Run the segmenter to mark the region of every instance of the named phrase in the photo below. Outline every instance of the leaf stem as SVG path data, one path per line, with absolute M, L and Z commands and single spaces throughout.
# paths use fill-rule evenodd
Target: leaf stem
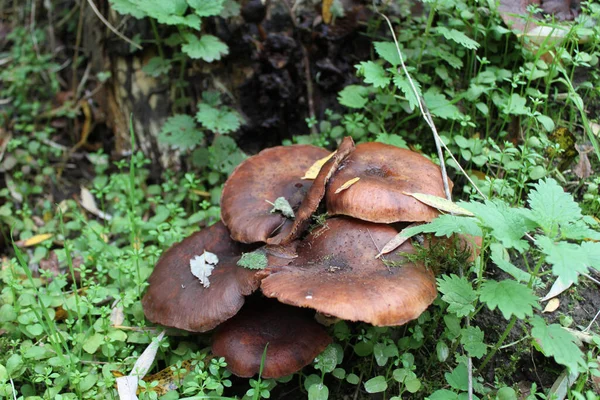
M 505 330 L 497 342 L 492 350 L 485 359 L 478 369 L 482 372 L 486 366 L 502 345 L 504 341 L 514 326 L 517 320 L 517 316 L 513 315 L 510 321 Z

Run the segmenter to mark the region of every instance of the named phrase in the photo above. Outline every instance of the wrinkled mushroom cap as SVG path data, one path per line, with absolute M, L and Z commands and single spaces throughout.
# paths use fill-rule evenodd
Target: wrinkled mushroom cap
M 375 258 L 381 248 L 398 233 L 395 228 L 387 225 L 377 224 L 348 218 L 334 218 L 327 221 L 326 225 L 312 232 L 298 247 L 298 257 L 288 266 L 273 269 L 271 274 L 261 282 L 261 289 L 266 296 L 275 298 L 284 303 L 301 307 L 309 307 L 325 314 L 352 321 L 363 321 L 379 326 L 401 325 L 416 318 L 433 302 L 437 294 L 434 273 L 419 265 L 408 263 L 398 266 L 386 266 L 382 260 Z M 413 251 L 410 242 L 405 242 L 399 250 L 405 252 Z M 383 258 L 399 262 L 403 258 L 394 253 Z
M 347 157 L 330 180 L 326 196 L 327 209 L 330 215 L 347 215 L 367 221 L 385 223 L 416 221 L 430 221 L 440 214 L 437 210 L 422 203 L 405 193 L 423 193 L 441 197 L 445 197 L 440 167 L 421 155 L 412 151 L 381 143 L 372 142 L 357 145 L 355 151 Z M 335 192 L 346 182 L 357 177 L 361 178 L 348 188 L 337 193 Z
M 312 180 L 305 180 L 301 179 L 307 169 L 316 161 L 328 155 L 329 151 L 315 146 L 305 145 L 293 145 L 270 148 L 262 151 L 258 154 L 247 159 L 236 168 L 224 185 L 221 200 L 221 208 L 222 220 L 229 229 L 234 240 L 245 243 L 265 242 L 279 229 L 285 229 L 284 224 L 292 224 L 293 220 L 287 219 L 279 213 L 271 213 L 273 206 L 266 201 L 274 202 L 278 197 L 284 197 L 290 204 L 293 209 L 297 210 L 312 184 Z
M 332 340 L 323 328 L 311 317 L 312 313 L 272 301 L 264 299 L 255 303 L 246 305 L 239 314 L 223 324 L 216 330 L 213 338 L 212 351 L 216 356 L 225 357 L 229 368 L 235 375 L 248 378 L 255 375 L 259 372 L 262 356 L 265 348 L 268 344 L 262 377 L 267 378 L 278 378 L 295 373 L 307 365 L 330 344 Z
M 241 245 L 232 241 L 226 228 L 222 223 L 218 223 L 194 234 L 170 248 L 162 255 L 149 279 L 149 287 L 142 301 L 145 316 L 152 322 L 189 331 L 202 332 L 209 330 L 235 315 L 244 303 L 244 297 L 257 289 L 264 272 L 251 270 L 240 267 L 236 264 L 245 248 Z M 209 278 L 210 286 L 205 288 L 199 279 L 191 273 L 190 260 L 203 254 L 205 250 L 217 255 L 219 259 Z

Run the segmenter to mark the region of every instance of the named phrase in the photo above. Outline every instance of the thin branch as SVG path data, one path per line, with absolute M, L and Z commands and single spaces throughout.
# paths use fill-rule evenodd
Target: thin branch
M 142 46 L 141 46 L 125 36 L 112 26 L 99 11 L 93 1 L 94 0 L 86 0 L 98 18 L 114 33 L 120 38 L 139 50 L 143 50 Z

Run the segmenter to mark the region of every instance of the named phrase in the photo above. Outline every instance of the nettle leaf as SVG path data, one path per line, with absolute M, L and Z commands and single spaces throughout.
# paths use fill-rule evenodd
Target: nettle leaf
M 447 214 L 439 216 L 429 223 L 412 227 L 405 230 L 404 235 L 410 237 L 420 233 L 433 233 L 437 236 L 444 236 L 449 237 L 453 234 L 457 233 L 475 236 L 480 236 L 484 235 L 475 218 L 467 217 L 463 217 Z
M 525 218 L 521 210 L 512 208 L 505 202 L 497 200 L 487 200 L 483 203 L 475 202 L 458 202 L 461 206 L 473 212 L 481 221 L 485 227 L 491 229 L 492 235 L 498 239 L 506 248 L 514 248 L 521 252 L 529 248 L 528 244 L 523 238 L 526 232 L 533 228 L 533 224 L 529 220 Z
M 369 91 L 367 87 L 356 85 L 348 85 L 342 90 L 338 94 L 338 100 L 341 105 L 351 108 L 363 108 L 368 101 L 367 97 L 369 93 Z
M 223 8 L 224 4 L 224 0 L 187 0 L 188 5 L 193 8 L 198 16 L 202 17 L 219 16 Z
M 553 179 L 549 178 L 533 185 L 534 189 L 529 194 L 528 201 L 531 211 L 528 216 L 540 226 L 548 236 L 555 237 L 558 233 L 559 225 L 573 222 L 582 218 L 581 210 L 578 204 L 574 200 L 571 194 L 565 192 L 564 189 Z
M 474 50 L 479 48 L 479 43 L 465 35 L 464 33 L 455 29 L 449 29 L 445 27 L 437 27 L 436 30 L 443 35 L 446 39 L 451 40 L 459 44 L 468 49 Z
M 500 269 L 514 277 L 517 281 L 522 282 L 527 282 L 531 279 L 531 275 L 527 272 L 522 270 L 510 263 L 510 259 L 507 253 L 504 249 L 502 245 L 498 243 L 493 243 L 490 245 L 491 253 L 491 259 Z
M 543 318 L 536 316 L 531 319 L 532 330 L 531 334 L 539 345 L 546 356 L 552 356 L 557 363 L 567 366 L 572 371 L 576 371 L 578 365 L 585 366 L 585 362 L 583 358 L 583 354 L 575 342 L 574 336 L 558 324 L 547 325 Z
M 449 304 L 448 311 L 454 313 L 460 317 L 468 316 L 474 309 L 474 303 L 477 298 L 477 293 L 472 287 L 470 282 L 464 277 L 459 277 L 453 274 L 449 276 L 445 275 L 437 279 L 439 292 L 443 293 L 442 300 Z
M 535 243 L 546 256 L 546 261 L 552 264 L 552 271 L 554 275 L 560 278 L 564 281 L 570 281 L 577 282 L 578 275 L 587 271 L 587 267 L 591 264 L 587 253 L 582 246 L 582 245 L 564 242 L 555 242 L 551 239 L 545 236 L 540 236 L 535 237 Z
M 386 61 L 394 66 L 397 66 L 401 64 L 401 60 L 395 43 L 391 42 L 374 42 L 374 46 L 377 53 L 382 58 Z
M 480 291 L 480 300 L 485 303 L 492 310 L 498 307 L 505 319 L 509 319 L 513 315 L 520 319 L 533 315 L 533 308 L 539 309 L 538 299 L 530 288 L 522 284 L 512 280 L 504 280 L 500 282 L 492 280 L 490 280 L 482 284 Z
M 183 25 L 198 30 L 200 29 L 200 18 L 195 15 L 190 15 L 184 16 L 188 6 L 185 0 L 172 0 L 168 1 L 158 0 L 132 0 L 138 7 L 150 17 L 156 19 L 160 24 L 175 25 Z
M 143 72 L 153 77 L 158 77 L 162 75 L 166 75 L 170 71 L 171 67 L 169 60 L 159 57 L 152 57 L 148 62 L 142 69 Z
M 588 260 L 588 266 L 597 270 L 600 271 L 600 242 L 585 242 L 581 244 L 581 248 L 587 256 Z
M 215 169 L 222 173 L 229 175 L 231 174 L 237 165 L 246 159 L 246 155 L 241 151 L 234 140 L 228 136 L 221 135 L 216 136 L 212 144 L 209 148 L 209 164 Z
M 248 269 L 259 270 L 265 269 L 267 267 L 268 263 L 267 257 L 264 251 L 259 249 L 252 252 L 247 253 L 243 253 L 240 259 L 238 260 L 237 265 Z
M 569 223 L 561 224 L 560 229 L 560 234 L 562 238 L 576 240 L 592 239 L 597 241 L 600 240 L 600 232 L 590 228 L 583 220 L 580 220 Z
M 223 56 L 228 55 L 228 46 L 215 36 L 206 34 L 201 36 L 201 38 L 187 32 L 184 36 L 187 42 L 187 43 L 182 46 L 182 50 L 189 56 L 194 59 L 201 59 L 207 62 L 212 62 L 216 60 L 220 60 Z
M 424 101 L 432 115 L 439 117 L 439 118 L 453 120 L 458 119 L 462 114 L 455 105 L 452 104 L 448 101 L 443 93 L 439 92 L 439 89 L 434 88 L 430 88 L 424 95 Z
M 392 80 L 395 86 L 402 91 L 405 97 L 409 104 L 409 107 L 411 111 L 418 107 L 419 103 L 418 97 L 415 94 L 412 87 L 409 82 L 407 77 L 396 70 L 392 71 L 393 76 Z M 418 95 L 421 98 L 422 94 L 420 83 L 417 80 L 413 79 L 412 80 Z
M 366 83 L 371 84 L 375 87 L 379 88 L 383 88 L 389 85 L 390 81 L 390 78 L 382 66 L 372 61 L 364 61 L 354 67 L 358 70 L 358 74 L 364 76 Z
M 137 5 L 135 1 L 129 0 L 109 0 L 110 5 L 114 10 L 123 15 L 130 15 L 137 19 L 142 19 L 146 17 L 146 13 L 141 9 Z
M 469 326 L 461 330 L 461 337 L 460 342 L 471 357 L 481 358 L 486 354 L 487 350 L 487 346 L 484 342 L 484 332 L 478 327 Z
M 158 137 L 159 142 L 167 144 L 173 147 L 185 150 L 193 148 L 200 144 L 204 140 L 204 135 L 201 131 L 197 129 L 196 123 L 191 116 L 183 114 L 177 114 L 167 119 Z
M 205 128 L 218 133 L 225 134 L 236 131 L 241 127 L 241 116 L 235 111 L 223 106 L 219 107 L 214 107 L 202 102 L 196 115 L 197 121 L 201 123 Z

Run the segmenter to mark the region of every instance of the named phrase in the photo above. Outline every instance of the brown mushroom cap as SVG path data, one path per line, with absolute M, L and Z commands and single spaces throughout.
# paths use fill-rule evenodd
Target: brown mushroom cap
M 355 147 L 354 142 L 351 137 L 345 137 L 337 150 L 332 156 L 321 168 L 317 176 L 314 180 L 295 215 L 295 219 L 293 224 L 289 224 L 281 230 L 279 234 L 267 240 L 268 244 L 284 244 L 289 243 L 297 238 L 307 227 L 313 214 L 315 213 L 326 191 L 326 186 L 329 180 L 342 161 L 353 151 Z
M 261 289 L 266 296 L 275 298 L 284 303 L 301 307 L 310 307 L 320 312 L 346 320 L 367 322 L 379 326 L 401 325 L 419 316 L 433 302 L 437 294 L 434 274 L 420 265 L 408 263 L 401 266 L 387 267 L 382 260 L 375 258 L 381 248 L 398 233 L 395 228 L 387 225 L 378 224 L 347 218 L 334 218 L 327 221 L 326 225 L 312 232 L 298 247 L 298 256 L 290 265 L 272 269 L 271 274 L 261 282 Z M 412 246 L 406 241 L 399 250 L 405 252 L 412 252 Z M 400 261 L 402 256 L 393 254 L 385 256 L 386 260 Z
M 226 358 L 228 367 L 235 375 L 248 378 L 255 375 L 259 372 L 262 356 L 265 348 L 268 344 L 262 377 L 267 378 L 278 378 L 295 373 L 307 365 L 330 344 L 332 340 L 323 327 L 318 324 L 312 317 L 310 312 L 281 304 L 271 300 L 264 299 L 258 302 L 246 305 L 239 314 L 226 322 L 217 329 L 213 338 L 212 351 L 215 355 Z
M 305 145 L 295 145 L 291 146 L 281 146 L 267 149 L 254 156 L 247 159 L 236 168 L 224 185 L 221 200 L 221 208 L 222 220 L 229 229 L 234 240 L 245 243 L 266 242 L 279 228 L 284 229 L 284 225 L 294 223 L 278 213 L 271 213 L 273 206 L 266 201 L 274 202 L 278 197 L 284 197 L 290 204 L 294 210 L 298 208 L 312 184 L 312 180 L 305 180 L 301 179 L 307 169 L 316 161 L 328 155 L 329 151 L 315 146 Z
M 142 300 L 145 315 L 152 322 L 189 331 L 202 332 L 209 330 L 235 315 L 244 303 L 244 297 L 255 291 L 266 272 L 246 269 L 236 265 L 245 247 L 231 240 L 227 228 L 219 222 L 194 234 L 170 248 L 162 255 L 149 279 L 149 288 Z M 202 255 L 205 250 L 217 255 L 219 259 L 209 278 L 210 286 L 205 288 L 199 279 L 191 273 L 190 260 L 197 256 Z
M 358 144 L 355 151 L 347 157 L 330 180 L 326 195 L 327 210 L 332 215 L 346 215 L 372 222 L 389 223 L 404 221 L 430 221 L 440 214 L 437 210 L 424 204 L 404 193 L 422 193 L 445 197 L 440 167 L 418 153 L 390 145 L 374 142 Z M 335 193 L 344 183 L 356 177 L 360 178 L 356 183 L 339 193 Z

